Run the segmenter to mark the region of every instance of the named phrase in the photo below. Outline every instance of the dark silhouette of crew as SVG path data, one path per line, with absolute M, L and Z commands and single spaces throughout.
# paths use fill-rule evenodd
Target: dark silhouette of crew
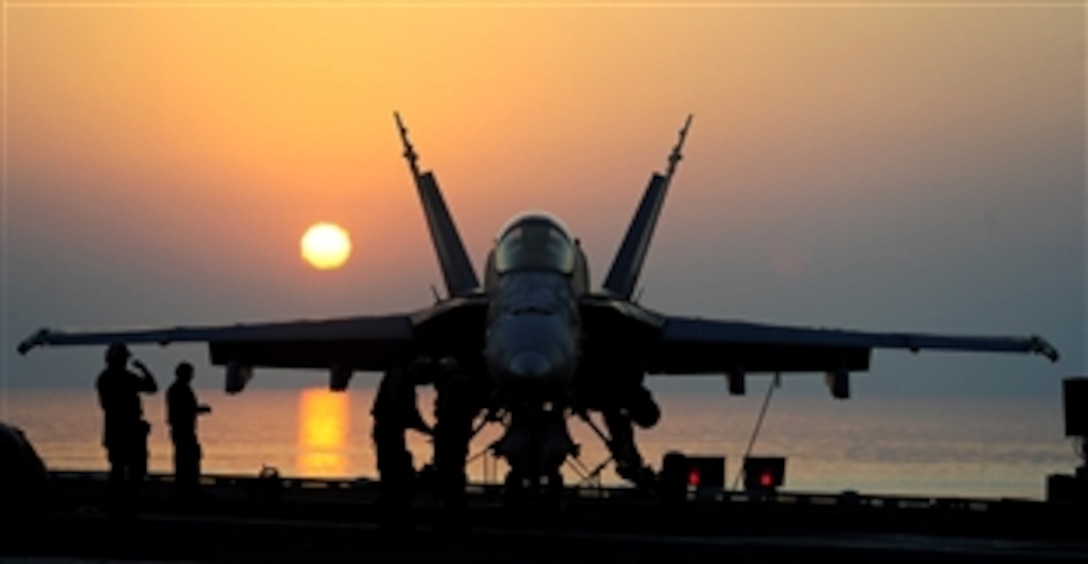
M 474 434 L 473 424 L 476 416 L 484 406 L 486 399 L 486 386 L 482 386 L 454 357 L 443 357 L 438 364 L 434 384 L 437 391 L 435 401 L 434 458 L 436 485 L 443 509 L 441 527 L 454 530 L 463 528 L 467 478 L 465 469 L 470 443 Z
M 372 437 L 374 442 L 380 481 L 379 511 L 383 524 L 394 527 L 404 527 L 409 525 L 409 513 L 414 495 L 415 470 L 411 454 L 407 447 L 406 434 L 408 430 L 415 430 L 431 436 L 432 430 L 422 417 L 418 409 L 416 387 L 430 383 L 431 375 L 426 362 L 417 362 L 411 368 L 391 370 L 385 373 L 376 392 L 371 413 L 373 417 Z
M 143 417 L 141 393 L 153 394 L 159 389 L 153 376 L 144 364 L 138 360 L 133 360 L 132 365 L 137 373 L 125 368 L 132 355 L 126 345 L 118 343 L 108 346 L 105 357 L 106 367 L 97 378 L 96 385 L 99 402 L 104 414 L 103 444 L 106 449 L 110 468 L 108 486 L 109 511 L 113 517 L 135 517 L 138 512 L 142 483 L 147 472 L 148 452 L 147 441 L 151 426 Z
M 196 498 L 199 491 L 200 465 L 202 457 L 202 449 L 197 436 L 197 420 L 199 415 L 211 413 L 211 408 L 198 402 L 191 385 L 194 375 L 194 368 L 189 362 L 180 362 L 175 369 L 175 381 L 169 386 L 166 396 L 167 418 L 170 429 L 170 435 L 174 448 L 175 483 L 178 499 L 190 501 Z

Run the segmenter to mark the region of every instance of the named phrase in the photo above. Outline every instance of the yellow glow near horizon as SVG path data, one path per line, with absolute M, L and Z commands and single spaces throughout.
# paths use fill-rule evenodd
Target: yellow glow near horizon
M 320 222 L 313 225 L 306 231 L 301 240 L 301 252 L 304 259 L 315 268 L 322 270 L 334 269 L 343 265 L 349 257 L 351 250 L 351 242 L 348 232 L 336 224 L 325 222 Z
M 301 392 L 299 415 L 299 451 L 297 463 L 299 471 L 304 475 L 341 475 L 345 473 L 348 465 L 345 453 L 349 423 L 349 399 L 347 394 L 334 392 L 324 389 L 308 389 Z

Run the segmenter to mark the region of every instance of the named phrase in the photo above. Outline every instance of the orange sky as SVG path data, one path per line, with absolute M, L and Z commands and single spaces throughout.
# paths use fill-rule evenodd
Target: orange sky
M 696 114 L 687 152 L 645 267 L 648 305 L 679 313 L 756 316 L 772 321 L 888 328 L 941 328 L 1050 333 L 1075 356 L 1071 370 L 1083 370 L 1083 253 L 1084 13 L 1076 4 L 1035 8 L 872 7 L 758 8 L 724 4 L 713 7 L 530 7 L 347 5 L 301 6 L 101 4 L 80 8 L 21 2 L 6 5 L 7 261 L 10 296 L 8 345 L 39 325 L 255 321 L 291 317 L 388 311 L 425 305 L 438 274 L 390 114 L 402 111 L 425 168 L 434 168 L 477 265 L 498 228 L 512 214 L 530 207 L 556 212 L 582 238 L 599 281 L 651 171 L 661 167 L 686 114 Z M 298 258 L 298 239 L 308 224 L 335 220 L 353 233 L 352 261 L 337 273 L 315 273 Z M 1001 316 L 995 310 L 1042 295 L 1057 297 Z M 23 379 L 33 366 L 8 359 L 9 373 Z

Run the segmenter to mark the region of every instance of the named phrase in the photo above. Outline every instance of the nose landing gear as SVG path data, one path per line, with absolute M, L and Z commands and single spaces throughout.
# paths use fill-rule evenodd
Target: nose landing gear
M 519 507 L 532 500 L 547 500 L 547 505 L 558 508 L 563 493 L 563 481 L 560 469 L 567 457 L 575 454 L 577 449 L 568 431 L 564 410 L 554 405 L 545 404 L 541 405 L 525 405 L 511 412 L 511 420 L 506 432 L 492 447 L 493 452 L 506 460 L 511 468 L 504 482 L 506 503 Z

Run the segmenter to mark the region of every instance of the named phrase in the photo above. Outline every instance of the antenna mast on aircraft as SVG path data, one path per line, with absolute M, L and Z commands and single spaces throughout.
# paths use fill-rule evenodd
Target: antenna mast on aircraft
M 681 152 L 694 115 L 689 114 L 679 133 L 679 137 L 668 158 L 668 164 L 664 175 L 654 172 L 614 260 L 602 288 L 615 296 L 630 300 L 636 286 L 671 179 L 682 157 Z
M 449 296 L 466 296 L 476 293 L 480 285 L 461 238 L 432 172 L 421 172 L 418 165 L 418 155 L 408 138 L 408 132 L 398 112 L 393 112 L 404 149 L 403 155 L 407 160 L 420 197 L 428 227 Z

